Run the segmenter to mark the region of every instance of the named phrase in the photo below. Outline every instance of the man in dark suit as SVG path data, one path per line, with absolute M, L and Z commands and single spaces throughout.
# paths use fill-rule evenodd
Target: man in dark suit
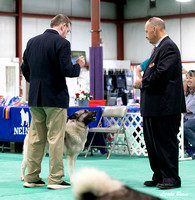
M 166 35 L 165 24 L 163 20 L 154 16 L 148 20 L 145 25 L 146 38 L 148 39 L 151 44 L 155 44 L 155 48 L 150 58 L 143 76 L 142 82 L 138 80 L 135 84 L 135 88 L 141 88 L 141 114 L 143 117 L 143 125 L 144 137 L 148 153 L 151 168 L 154 173 L 151 181 L 145 181 L 144 185 L 149 186 L 156 186 L 161 189 L 168 189 L 181 187 L 181 181 L 178 172 L 178 144 L 177 135 L 179 131 L 181 117 L 181 113 L 186 111 L 183 87 L 182 82 L 182 70 L 180 53 L 178 48 L 174 42 Z
M 28 103 L 30 108 L 31 116 L 31 123 L 29 132 L 28 153 L 28 172 L 24 179 L 24 187 L 35 187 L 44 186 L 45 184 L 39 176 L 41 169 L 41 163 L 44 153 L 44 148 L 47 140 L 49 144 L 49 169 L 48 184 L 47 188 L 52 189 L 70 188 L 70 184 L 61 179 L 64 175 L 63 154 L 65 127 L 67 119 L 67 109 L 69 106 L 69 95 L 65 77 L 78 77 L 80 73 L 80 67 L 84 66 L 85 62 L 83 57 L 79 57 L 75 65 L 72 64 L 71 57 L 71 50 L 69 41 L 65 39 L 67 34 L 70 30 L 71 22 L 68 17 L 62 14 L 58 14 L 52 19 L 50 25 L 51 28 L 46 30 L 44 33 L 33 38 L 28 41 L 26 49 L 23 56 L 23 62 L 21 66 L 21 69 L 25 78 L 30 84 L 29 95 L 29 99 Z

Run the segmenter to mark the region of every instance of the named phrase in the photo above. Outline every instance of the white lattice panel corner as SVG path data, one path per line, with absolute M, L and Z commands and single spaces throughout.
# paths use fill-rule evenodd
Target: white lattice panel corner
M 131 150 L 131 155 L 143 156 L 147 156 L 147 150 L 145 144 L 143 133 L 142 122 L 142 118 L 140 114 L 141 113 L 127 113 L 125 124 L 126 131 Z M 128 154 L 127 146 L 124 146 L 125 143 L 126 145 L 125 139 L 123 134 L 122 134 L 118 136 L 117 143 L 114 148 L 113 152 L 117 154 Z M 183 116 L 182 114 L 181 125 L 180 130 L 178 135 L 179 151 L 179 159 L 182 160 L 184 159 L 184 154 L 183 125 Z M 106 140 L 110 142 L 112 142 L 114 138 L 114 134 L 108 134 Z M 108 122 L 109 126 L 113 125 L 112 124 L 112 120 Z

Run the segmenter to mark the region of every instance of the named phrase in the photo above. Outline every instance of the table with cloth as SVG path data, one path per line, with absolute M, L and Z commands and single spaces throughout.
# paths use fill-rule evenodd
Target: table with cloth
M 9 110 L 9 117 L 6 113 L 6 107 L 2 106 L 0 106 L 0 141 L 11 142 L 23 142 L 26 134 L 28 133 L 29 128 L 31 120 L 31 117 L 30 112 L 28 107 L 19 106 L 15 107 L 10 107 Z M 82 109 L 87 109 L 90 111 L 95 111 L 97 112 L 97 116 L 95 121 L 94 121 L 89 124 L 89 128 L 96 127 L 101 116 L 102 112 L 102 108 L 100 107 L 69 107 L 67 111 L 67 115 L 69 116 L 73 114 L 75 112 Z
M 19 142 L 23 143 L 25 137 L 29 130 L 31 119 L 30 110 L 29 112 L 29 107 L 17 105 L 18 106 L 13 105 L 15 106 L 0 106 L 0 141 L 7 142 Z M 77 111 L 83 109 L 87 109 L 90 111 L 96 111 L 97 113 L 96 120 L 92 122 L 89 124 L 89 128 L 91 128 L 96 127 L 99 121 L 103 111 L 104 107 L 69 107 L 67 110 L 67 115 L 69 116 L 76 112 Z M 104 142 L 102 137 L 100 133 L 99 135 L 97 135 L 94 141 L 94 145 L 100 145 L 98 146 L 104 145 Z M 133 106 L 128 106 L 128 112 L 139 112 L 139 106 L 137 105 L 131 105 Z M 87 147 L 92 137 L 92 133 L 89 133 L 88 138 L 86 144 Z M 104 149 L 100 149 L 101 153 L 105 153 Z
M 0 106 L 0 142 L 16 142 L 23 143 L 25 137 L 28 133 L 31 119 L 29 108 L 26 106 L 21 106 L 22 104 L 15 103 L 14 105 L 8 106 Z M 142 121 L 140 114 L 140 108 L 139 104 L 135 104 L 128 106 L 128 108 L 126 120 L 125 125 L 129 136 L 128 140 L 130 141 L 131 149 L 131 154 L 134 154 L 138 156 L 141 155 L 147 156 L 147 153 L 143 136 Z M 68 108 L 67 112 L 68 116 L 72 115 L 75 112 L 82 109 L 87 109 L 90 111 L 97 111 L 97 116 L 95 121 L 89 124 L 89 129 L 97 126 L 103 111 L 105 107 L 101 107 L 72 107 Z M 180 131 L 178 135 L 179 147 L 179 158 L 184 159 L 183 131 L 183 119 L 182 117 Z M 105 144 L 103 138 L 101 134 L 97 134 L 97 135 L 94 141 L 94 145 L 100 146 Z M 120 153 L 127 154 L 126 149 L 115 148 L 114 153 Z M 93 133 L 89 133 L 86 145 L 87 147 L 91 139 Z M 105 153 L 105 149 L 100 148 L 101 153 Z M 122 143 L 124 140 L 123 138 L 119 138 Z M 108 139 L 113 139 L 108 136 Z

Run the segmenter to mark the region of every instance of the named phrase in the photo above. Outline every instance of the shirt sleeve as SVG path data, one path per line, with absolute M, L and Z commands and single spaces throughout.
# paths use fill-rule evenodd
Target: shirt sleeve
M 149 57 L 148 59 L 141 63 L 140 66 L 143 72 L 144 71 L 145 71 L 147 65 L 149 60 Z
M 195 113 L 195 94 L 191 95 L 192 94 L 188 95 L 188 97 L 186 99 L 186 105 L 187 109 L 193 113 L 194 115 Z

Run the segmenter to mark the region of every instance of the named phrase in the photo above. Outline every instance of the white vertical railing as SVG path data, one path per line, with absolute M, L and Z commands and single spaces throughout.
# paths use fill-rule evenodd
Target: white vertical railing
M 143 134 L 142 119 L 140 113 L 127 113 L 127 115 L 125 123 L 126 130 L 131 149 L 131 155 L 144 156 L 148 156 L 147 151 L 145 143 Z M 179 149 L 179 159 L 181 160 L 190 159 L 184 157 L 184 138 L 183 119 L 183 114 L 181 118 L 181 123 L 180 130 L 177 137 L 178 137 Z M 114 150 L 114 153 L 120 153 L 125 154 L 123 153 L 128 153 L 127 148 L 121 147 L 123 148 L 117 147 L 117 144 Z M 120 144 L 121 142 L 125 143 L 125 141 L 122 133 L 118 138 Z M 109 134 L 107 138 L 111 138 L 109 136 Z M 115 136 L 111 135 L 112 138 Z

